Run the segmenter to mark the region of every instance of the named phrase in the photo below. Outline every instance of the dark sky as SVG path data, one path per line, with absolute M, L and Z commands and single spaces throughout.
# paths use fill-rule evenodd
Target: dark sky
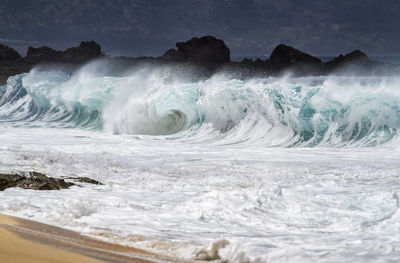
M 400 0 L 394 0 L 177 0 L 0 0 L 0 42 L 14 47 L 24 54 L 28 45 L 36 46 L 48 45 L 59 50 L 76 45 L 82 40 L 94 40 L 101 44 L 107 54 L 136 56 L 147 55 L 159 56 L 167 49 L 174 47 L 175 42 L 187 40 L 194 36 L 213 35 L 224 40 L 230 49 L 232 56 L 241 56 L 250 55 L 267 56 L 278 43 L 285 43 L 315 55 L 336 55 L 358 48 L 370 55 L 400 55 Z

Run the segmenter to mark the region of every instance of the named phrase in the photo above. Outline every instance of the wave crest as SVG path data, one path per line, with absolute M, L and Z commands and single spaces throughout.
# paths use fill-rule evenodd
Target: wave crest
M 244 80 L 233 79 L 223 74 L 216 75 L 209 79 L 197 81 L 170 78 L 175 74 L 169 68 L 144 68 L 123 76 L 113 77 L 93 70 L 93 66 L 89 65 L 72 74 L 61 71 L 40 72 L 36 71 L 11 77 L 5 86 L 0 87 L 0 115 L 2 122 L 14 125 L 42 125 L 60 127 L 75 127 L 108 131 L 119 134 L 167 135 L 172 139 L 183 139 L 195 142 L 214 142 L 220 144 L 255 143 L 267 146 L 365 145 L 371 146 L 387 142 L 397 135 L 397 131 L 400 127 L 400 94 L 397 87 L 400 82 L 400 77 L 315 77 L 293 78 L 288 77 Z

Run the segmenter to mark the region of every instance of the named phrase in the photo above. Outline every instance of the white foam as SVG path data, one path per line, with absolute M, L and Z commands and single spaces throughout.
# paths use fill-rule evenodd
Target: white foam
M 17 189 L 8 189 L 0 193 L 0 212 L 15 215 L 80 231 L 89 235 L 100 236 L 112 241 L 154 249 L 184 257 L 195 257 L 195 253 L 202 247 L 222 239 L 228 240 L 230 244 L 218 250 L 220 256 L 233 262 L 244 262 L 248 260 L 256 262 L 308 262 L 312 261 L 343 262 L 347 261 L 360 262 L 390 261 L 400 259 L 400 254 L 396 247 L 399 241 L 398 210 L 396 194 L 400 192 L 398 165 L 400 154 L 398 147 L 348 148 L 270 148 L 252 145 L 221 146 L 210 144 L 189 143 L 179 140 L 166 140 L 162 137 L 118 135 L 68 129 L 23 128 L 1 127 L 0 132 L 0 161 L 3 172 L 36 170 L 55 177 L 68 176 L 87 176 L 103 182 L 103 186 L 87 185 L 60 191 L 36 191 Z M 151 241 L 142 241 L 139 237 L 145 237 Z
M 400 78 L 396 76 L 379 76 L 367 77 L 363 76 L 341 77 L 333 76 L 294 78 L 289 77 L 239 80 L 223 72 L 204 80 L 189 80 L 182 78 L 171 78 L 167 68 L 159 67 L 144 67 L 122 76 L 108 76 L 96 62 L 83 67 L 72 75 L 61 71 L 36 71 L 12 77 L 6 87 L 1 87 L 0 92 L 4 93 L 1 103 L 0 116 L 10 124 L 49 127 L 64 127 L 92 129 L 118 134 L 157 135 L 173 135 L 168 138 L 173 139 L 186 137 L 189 142 L 211 142 L 225 145 L 242 143 L 269 146 L 301 146 L 330 145 L 343 146 L 352 145 L 373 146 L 391 141 L 400 127 L 399 92 L 397 88 Z

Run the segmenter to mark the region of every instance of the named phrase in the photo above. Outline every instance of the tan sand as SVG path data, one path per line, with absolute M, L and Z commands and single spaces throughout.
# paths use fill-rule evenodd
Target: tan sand
M 83 236 L 78 233 L 60 228 L 32 221 L 4 215 L 0 215 L 0 262 L 15 263 L 23 263 L 27 262 L 32 263 L 68 263 L 72 262 L 87 263 L 114 262 L 137 262 L 141 263 L 154 262 L 183 262 L 180 260 L 134 248 L 105 242 Z

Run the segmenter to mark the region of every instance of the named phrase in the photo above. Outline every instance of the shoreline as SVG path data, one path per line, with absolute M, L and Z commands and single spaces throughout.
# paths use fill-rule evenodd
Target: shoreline
M 73 262 L 90 263 L 113 262 L 119 263 L 132 262 L 144 263 L 159 262 L 193 262 L 188 260 L 178 259 L 127 246 L 110 243 L 82 235 L 76 232 L 45 224 L 4 214 L 0 214 L 0 257 L 10 263 L 34 262 L 53 263 L 62 263 Z

